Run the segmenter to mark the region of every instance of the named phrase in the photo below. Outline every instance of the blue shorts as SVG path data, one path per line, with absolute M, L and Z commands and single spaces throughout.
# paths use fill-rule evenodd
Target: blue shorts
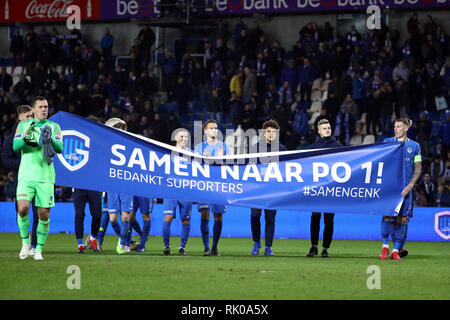
M 176 218 L 176 208 L 178 205 L 179 209 L 180 215 L 181 220 L 190 220 L 191 216 L 192 202 L 181 201 L 175 200 L 164 199 L 164 215 L 173 215 L 173 218 Z
M 133 196 L 127 194 L 121 193 L 114 193 L 108 192 L 107 197 L 106 211 L 110 214 L 118 214 L 122 212 L 132 212 L 133 208 Z
M 133 199 L 133 205 L 132 212 L 137 212 L 139 208 L 141 213 L 142 214 L 151 214 L 153 209 L 153 198 L 150 198 L 138 196 L 134 196 Z
M 203 210 L 208 209 L 214 213 L 222 214 L 225 213 L 226 207 L 225 209 L 225 205 L 215 204 L 198 203 L 198 211 L 200 212 Z
M 410 192 L 405 198 L 402 205 L 400 210 L 398 216 L 403 216 L 412 217 L 413 215 L 413 207 L 412 196 L 412 192 Z

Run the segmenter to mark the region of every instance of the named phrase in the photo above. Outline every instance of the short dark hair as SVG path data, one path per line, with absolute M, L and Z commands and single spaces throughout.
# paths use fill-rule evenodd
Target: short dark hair
M 203 130 L 205 130 L 208 124 L 211 123 L 215 123 L 217 126 L 217 121 L 212 119 L 210 119 L 206 121 L 203 125 Z
M 34 108 L 37 101 L 39 101 L 48 100 L 45 97 L 41 96 L 37 96 L 33 98 L 31 102 L 31 107 Z
M 16 112 L 17 110 L 17 115 L 20 115 L 27 112 L 31 111 L 31 106 L 27 105 L 21 105 L 17 107 Z
M 270 128 L 268 127 L 274 128 L 278 130 L 280 129 L 280 127 L 277 121 L 273 119 L 271 119 L 266 121 L 265 121 L 262 126 L 263 130 L 264 129 Z

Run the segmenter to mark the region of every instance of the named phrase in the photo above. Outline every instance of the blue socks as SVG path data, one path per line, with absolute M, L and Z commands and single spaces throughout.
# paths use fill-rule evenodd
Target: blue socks
M 109 222 L 109 214 L 104 212 L 103 211 L 101 218 L 101 220 L 100 227 L 98 232 L 97 239 L 101 245 L 103 242 L 104 236 L 106 232 Z
M 205 249 L 209 249 L 209 220 L 205 219 L 201 219 L 201 228 L 202 238 Z
M 388 245 L 389 243 L 389 238 L 392 233 L 393 235 L 394 230 L 394 226 L 392 226 L 393 221 L 391 220 L 382 220 L 381 225 L 381 236 L 383 244 L 384 245 Z
M 170 230 L 171 222 L 168 222 L 164 221 L 163 224 L 163 231 L 162 229 L 163 239 L 165 247 L 170 247 Z
M 141 236 L 140 245 L 141 247 L 145 247 L 145 243 L 147 242 L 148 236 L 150 232 L 151 226 L 151 220 L 147 221 L 144 221 L 142 234 Z
M 115 231 L 118 236 L 122 235 L 121 234 L 121 227 L 119 223 L 120 222 L 115 221 L 117 222 L 112 223 L 114 222 L 111 222 L 111 226 L 112 226 L 114 231 Z
M 396 250 L 400 250 L 402 247 L 406 238 L 405 235 L 406 235 L 407 225 L 405 224 L 398 224 L 395 226 L 394 235 L 394 249 Z
M 77 238 L 77 240 L 78 246 L 83 245 L 83 239 L 81 239 Z
M 219 241 L 221 235 L 222 227 L 223 224 L 222 221 L 216 221 L 214 222 L 213 231 L 213 243 L 212 247 L 213 249 L 217 249 L 217 245 Z
M 120 237 L 121 239 L 120 244 L 123 245 L 129 245 L 128 240 L 129 242 L 128 235 L 129 235 L 130 223 L 129 221 L 122 221 L 121 224 L 121 230 Z
M 190 230 L 190 224 L 182 224 L 181 235 L 181 240 L 180 247 L 185 248 L 186 246 L 187 241 L 189 236 Z
M 132 223 L 131 226 L 141 237 L 143 232 L 137 220 L 136 218 Z

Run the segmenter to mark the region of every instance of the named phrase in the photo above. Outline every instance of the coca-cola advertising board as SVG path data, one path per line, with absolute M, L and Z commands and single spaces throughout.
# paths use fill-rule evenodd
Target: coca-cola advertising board
M 66 21 L 69 16 L 68 9 L 70 6 L 75 5 L 80 8 L 81 20 L 100 20 L 100 0 L 0 0 L 0 23 L 27 22 Z

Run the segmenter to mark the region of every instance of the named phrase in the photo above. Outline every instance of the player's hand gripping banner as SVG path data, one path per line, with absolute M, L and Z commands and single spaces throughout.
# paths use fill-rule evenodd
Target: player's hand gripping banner
M 401 143 L 389 143 L 327 149 L 223 156 L 208 158 L 162 143 L 116 129 L 64 112 L 59 112 L 50 119 L 57 122 L 62 129 L 64 151 L 54 158 L 57 185 L 93 190 L 123 193 L 140 196 L 268 209 L 386 215 L 396 215 L 395 211 L 402 199 L 401 193 L 405 184 L 404 172 L 403 147 Z

